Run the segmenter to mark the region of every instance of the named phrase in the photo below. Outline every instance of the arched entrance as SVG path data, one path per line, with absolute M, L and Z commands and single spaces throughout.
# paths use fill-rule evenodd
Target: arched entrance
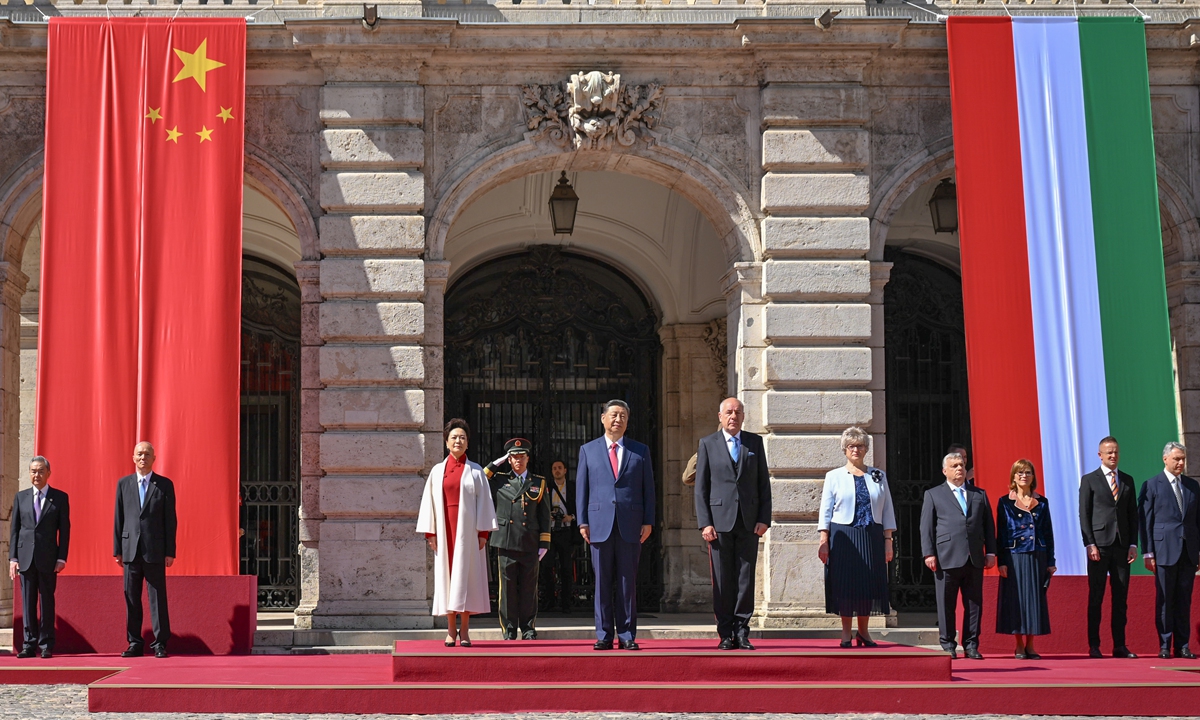
M 268 262 L 246 255 L 243 259 L 241 364 L 240 489 L 240 573 L 258 576 L 258 606 L 262 609 L 290 609 L 298 606 L 300 572 L 298 550 L 300 387 L 300 290 L 292 275 Z
M 561 458 L 573 477 L 580 445 L 600 435 L 599 413 L 605 400 L 621 398 L 632 406 L 628 435 L 648 444 L 659 466 L 657 400 L 661 346 L 657 332 L 658 318 L 645 297 L 627 277 L 602 262 L 552 246 L 544 245 L 486 262 L 463 275 L 447 292 L 445 310 L 445 416 L 463 416 L 472 426 L 472 456 L 483 463 L 500 455 L 506 439 L 525 436 L 534 443 L 531 471 L 548 476 L 551 462 Z M 657 610 L 663 592 L 660 530 L 644 544 L 638 585 L 640 610 Z M 576 564 L 576 606 L 590 601 L 591 574 L 581 553 Z M 661 531 L 663 482 L 659 482 L 658 527 Z

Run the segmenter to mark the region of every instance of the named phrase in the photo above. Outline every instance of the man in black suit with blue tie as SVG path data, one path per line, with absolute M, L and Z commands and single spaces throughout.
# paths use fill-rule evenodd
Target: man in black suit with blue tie
M 1155 574 L 1156 596 L 1156 625 L 1160 640 L 1160 658 L 1169 659 L 1172 643 L 1176 658 L 1196 658 L 1190 649 L 1190 613 L 1194 579 L 1200 559 L 1200 487 L 1195 480 L 1182 474 L 1186 463 L 1186 450 L 1182 444 L 1170 441 L 1163 450 L 1164 471 L 1146 481 L 1142 486 L 1138 504 L 1140 533 L 1145 567 Z
M 152 470 L 156 458 L 153 446 L 144 440 L 136 445 L 134 451 L 135 473 L 118 480 L 114 518 L 113 552 L 115 561 L 124 567 L 124 586 L 127 614 L 127 638 L 130 645 L 121 657 L 143 656 L 142 619 L 142 589 L 144 580 L 150 605 L 154 640 L 153 647 L 156 658 L 166 658 L 170 631 L 165 572 L 175 561 L 177 524 L 175 490 L 172 481 Z
M 699 528 L 709 548 L 714 605 L 721 650 L 755 649 L 749 640 L 749 624 L 753 613 L 755 577 L 759 538 L 767 531 L 771 518 L 771 488 L 763 441 L 759 435 L 741 430 L 745 417 L 744 405 L 732 396 L 721 403 L 718 416 L 721 427 L 719 431 L 701 439 L 697 455 L 695 483 L 695 504 Z
M 630 413 L 629 406 L 622 400 L 610 400 L 605 404 L 601 418 L 604 435 L 581 446 L 577 468 L 576 489 L 577 516 L 582 537 L 589 544 L 594 572 L 596 650 L 612 650 L 614 634 L 623 650 L 640 650 L 636 640 L 636 583 L 642 543 L 650 536 L 655 518 L 656 498 L 652 464 L 648 447 L 625 437 Z
M 39 649 L 42 658 L 51 658 L 55 640 L 55 595 L 57 575 L 65 568 L 70 540 L 70 516 L 67 492 L 49 486 L 50 466 L 45 457 L 37 456 L 31 460 L 29 468 L 32 487 L 16 493 L 10 517 L 10 577 L 15 580 L 20 575 L 23 613 L 23 647 L 18 653 L 19 658 L 33 658 Z M 42 603 L 39 619 L 39 598 Z
M 943 460 L 943 473 L 947 481 L 925 491 L 920 526 L 922 550 L 925 563 L 934 574 L 941 646 L 956 658 L 956 606 L 961 592 L 964 613 L 961 642 L 967 658 L 983 659 L 978 649 L 983 597 L 983 570 L 995 566 L 995 523 L 988 499 L 983 490 L 966 484 L 965 460 L 961 454 L 950 453 Z

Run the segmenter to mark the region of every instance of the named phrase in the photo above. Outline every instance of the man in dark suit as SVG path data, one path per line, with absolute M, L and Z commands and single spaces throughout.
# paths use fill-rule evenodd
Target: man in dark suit
M 1116 439 L 1110 436 L 1100 440 L 1098 452 L 1102 466 L 1082 477 L 1079 490 L 1079 511 L 1080 525 L 1088 559 L 1088 638 L 1091 658 L 1100 658 L 1100 628 L 1106 576 L 1111 586 L 1111 629 L 1114 647 L 1113 656 L 1119 658 L 1137 657 L 1126 648 L 1125 634 L 1130 566 L 1137 556 L 1137 509 L 1135 484 L 1131 476 L 1118 470 L 1119 446 Z
M 45 457 L 37 456 L 31 460 L 29 468 L 32 487 L 16 493 L 10 517 L 10 577 L 14 580 L 20 574 L 23 612 L 23 647 L 18 653 L 19 658 L 32 658 L 40 647 L 41 658 L 51 658 L 55 640 L 55 593 L 57 576 L 66 566 L 70 536 L 70 525 L 68 493 L 48 486 L 50 466 Z M 41 611 L 39 620 L 39 598 L 41 603 Z
M 135 473 L 121 478 L 117 486 L 114 520 L 113 551 L 115 561 L 124 567 L 124 590 L 127 612 L 127 635 L 129 646 L 121 657 L 143 656 L 142 619 L 142 585 L 146 581 L 155 641 L 152 645 L 156 658 L 166 658 L 170 632 L 165 570 L 175 562 L 177 525 L 175 491 L 171 480 L 152 471 L 155 455 L 153 445 L 143 441 L 134 446 Z
M 552 523 L 551 540 L 548 552 L 543 561 L 547 591 L 546 596 L 556 601 L 559 608 L 564 614 L 571 611 L 574 589 L 574 555 L 580 539 L 575 522 L 575 511 L 576 499 L 574 482 L 567 477 L 567 467 L 563 461 L 557 460 L 551 464 L 552 482 L 548 484 Z M 553 586 L 556 580 L 559 586 Z
M 700 440 L 697 458 L 694 495 L 698 525 L 709 549 L 714 608 L 721 650 L 755 649 L 749 640 L 749 623 L 754 610 L 755 576 L 759 538 L 767 531 L 771 518 L 771 490 L 764 446 L 761 436 L 741 430 L 745 419 L 744 404 L 732 396 L 721 403 L 718 414 L 721 430 Z
M 1156 592 L 1156 625 L 1160 639 L 1160 659 L 1169 658 L 1172 644 L 1177 658 L 1196 658 L 1190 649 L 1190 613 L 1194 579 L 1200 558 L 1200 487 L 1195 480 L 1182 474 L 1186 463 L 1186 448 L 1177 442 L 1169 442 L 1164 449 L 1164 471 L 1146 481 L 1142 486 L 1138 504 L 1140 533 L 1145 567 L 1155 574 Z
M 621 400 L 610 400 L 605 404 L 601 418 L 604 435 L 581 446 L 576 477 L 577 511 L 580 533 L 589 545 L 594 572 L 594 606 L 597 640 L 595 650 L 613 649 L 614 628 L 621 650 L 639 650 L 636 640 L 636 583 L 642 543 L 650 536 L 654 523 L 656 498 L 652 464 L 647 446 L 624 437 L 630 414 L 629 406 Z
M 966 658 L 982 659 L 978 646 L 983 596 L 983 570 L 995 566 L 995 523 L 988 499 L 983 490 L 965 483 L 965 460 L 960 454 L 952 453 L 943 458 L 943 473 L 947 480 L 926 491 L 923 501 L 920 530 L 925 564 L 934 574 L 941 646 L 956 658 L 956 606 L 961 592 L 964 614 L 961 640 Z

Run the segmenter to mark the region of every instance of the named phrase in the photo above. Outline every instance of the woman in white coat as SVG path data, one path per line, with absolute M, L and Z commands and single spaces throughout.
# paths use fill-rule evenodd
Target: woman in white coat
M 448 632 L 445 645 L 452 648 L 457 641 L 464 647 L 470 647 L 469 618 L 471 614 L 491 611 L 488 586 L 486 543 L 489 533 L 498 528 L 489 485 L 481 467 L 466 458 L 470 428 L 464 420 L 456 418 L 445 424 L 444 436 L 450 455 L 432 468 L 424 487 L 416 530 L 424 534 L 435 556 L 434 571 L 434 591 L 432 616 L 446 615 Z M 456 626 L 461 617 L 461 630 Z
M 841 446 L 847 460 L 846 464 L 827 473 L 824 484 L 818 522 L 819 542 L 818 555 L 825 565 L 826 611 L 841 616 L 842 624 L 841 648 L 851 647 L 851 618 L 858 617 L 857 633 L 853 639 L 860 646 L 875 647 L 868 629 L 869 615 L 890 613 L 887 565 L 893 558 L 893 534 L 896 528 L 894 510 L 886 475 L 880 470 L 866 465 L 865 460 L 870 441 L 869 434 L 857 427 L 851 427 L 842 433 Z

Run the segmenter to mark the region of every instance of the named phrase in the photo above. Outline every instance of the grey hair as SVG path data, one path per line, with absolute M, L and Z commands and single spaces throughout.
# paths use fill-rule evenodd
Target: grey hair
M 844 453 L 848 446 L 852 444 L 864 444 L 869 451 L 871 443 L 869 435 L 861 428 L 856 426 L 852 426 L 843 431 L 840 442 L 841 449 Z
M 630 407 L 625 401 L 618 399 L 613 399 L 606 402 L 603 407 L 602 415 L 606 414 L 611 408 L 616 407 L 624 409 L 627 414 L 631 414 Z
M 1186 456 L 1187 452 L 1185 446 L 1179 442 L 1171 441 L 1164 446 L 1163 453 L 1163 458 L 1166 458 L 1173 450 L 1178 450 Z
M 47 471 L 51 470 L 50 464 L 44 456 L 38 455 L 31 458 L 30 463 L 31 465 L 36 462 L 38 462 L 44 465 Z
M 965 459 L 963 455 L 959 453 L 950 453 L 945 455 L 942 462 L 942 468 L 945 469 L 948 467 L 950 461 L 957 459 L 961 461 L 965 464 Z

